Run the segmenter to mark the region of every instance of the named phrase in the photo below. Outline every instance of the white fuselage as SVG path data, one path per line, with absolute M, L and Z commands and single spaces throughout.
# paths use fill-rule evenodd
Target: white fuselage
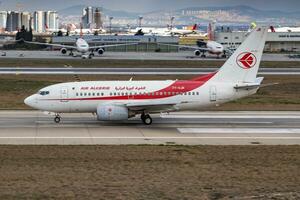
M 220 43 L 213 41 L 207 41 L 207 44 L 206 45 L 208 49 L 208 52 L 211 54 L 219 55 L 223 53 L 224 53 L 224 49 L 223 45 L 220 44 Z
M 77 39 L 76 43 L 76 47 L 77 51 L 83 54 L 87 53 L 88 51 L 89 53 L 89 45 L 84 39 L 80 38 L 78 39 Z
M 29 97 L 25 100 L 26 104 L 36 109 L 58 113 L 68 113 L 76 112 L 83 113 L 96 112 L 99 105 L 110 104 L 119 105 L 125 105 L 129 103 L 144 103 L 151 102 L 152 105 L 159 104 L 165 105 L 168 104 L 176 105 L 173 110 L 183 110 L 198 109 L 204 107 L 211 106 L 241 98 L 252 94 L 256 92 L 256 90 L 243 90 L 239 91 L 235 89 L 233 83 L 216 82 L 206 81 L 208 82 L 198 81 L 93 81 L 91 82 L 75 82 L 58 84 L 44 88 L 37 93 Z

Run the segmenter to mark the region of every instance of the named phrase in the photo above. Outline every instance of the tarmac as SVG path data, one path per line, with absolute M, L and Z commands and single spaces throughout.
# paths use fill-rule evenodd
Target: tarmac
M 165 75 L 195 75 L 206 74 L 217 71 L 219 68 L 117 68 L 110 68 L 106 67 L 102 68 L 86 68 L 82 67 L 78 68 L 72 68 L 54 67 L 56 68 L 36 67 L 32 68 L 28 67 L 0 67 L 0 74 L 21 75 L 27 74 L 34 75 L 75 75 L 73 74 L 82 75 L 96 75 L 94 74 L 103 75 L 158 75 L 156 74 Z M 300 75 L 300 68 L 260 68 L 258 75 Z
M 194 53 L 191 51 L 181 51 L 179 52 L 166 53 L 160 52 L 161 53 L 153 52 L 106 52 L 102 55 L 95 55 L 94 59 L 98 59 L 102 60 L 109 59 L 132 60 L 217 60 L 224 60 L 226 59 L 218 58 L 213 55 L 209 56 L 206 58 L 202 58 L 198 56 L 194 56 Z M 63 55 L 58 51 L 30 51 L 8 50 L 3 50 L 1 51 L 6 52 L 6 56 L 1 58 L 20 58 L 25 59 L 23 58 L 50 59 L 81 59 L 81 56 L 73 57 L 68 55 Z M 265 61 L 300 61 L 300 59 L 292 59 L 288 57 L 288 54 L 264 54 L 262 60 Z
M 150 126 L 143 125 L 139 118 L 136 118 L 121 122 L 101 122 L 96 120 L 96 117 L 91 114 L 62 114 L 62 122 L 58 124 L 53 123 L 53 116 L 37 111 L 0 111 L 0 144 L 5 145 L 144 145 L 142 144 L 151 145 L 300 145 L 300 112 L 281 112 L 277 111 L 263 112 L 247 112 L 243 111 L 239 112 L 183 112 L 157 115 L 153 115 L 153 124 Z

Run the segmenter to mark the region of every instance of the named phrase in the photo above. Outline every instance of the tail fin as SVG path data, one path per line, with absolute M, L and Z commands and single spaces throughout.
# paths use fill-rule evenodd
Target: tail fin
M 192 29 L 192 31 L 195 31 L 198 27 L 197 23 L 196 25 L 195 23 Z
M 233 54 L 220 69 L 217 73 L 213 78 L 214 81 L 239 83 L 250 83 L 255 82 L 257 74 L 260 64 L 265 44 L 266 37 L 268 30 L 266 27 L 262 28 L 260 27 L 255 28 L 246 39 Z

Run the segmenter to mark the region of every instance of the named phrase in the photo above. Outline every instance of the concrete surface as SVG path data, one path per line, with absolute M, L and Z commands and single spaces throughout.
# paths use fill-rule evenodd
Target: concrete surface
M 300 144 L 300 112 L 186 112 L 157 115 L 153 115 L 154 124 L 150 126 L 144 126 L 138 118 L 122 122 L 100 122 L 91 114 L 63 114 L 61 124 L 54 124 L 53 117 L 39 111 L 0 111 L 0 144 L 12 144 L 19 145 L 40 144 L 45 145 L 49 144 L 58 145 L 84 145 L 99 144 L 106 145 L 113 144 L 117 145 L 124 144 L 171 144 L 194 145 L 249 145 L 253 144 L 276 145 L 285 145 Z

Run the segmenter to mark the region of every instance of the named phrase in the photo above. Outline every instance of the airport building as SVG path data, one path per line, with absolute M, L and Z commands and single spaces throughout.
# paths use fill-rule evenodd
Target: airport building
M 103 23 L 102 19 L 101 8 L 95 8 L 90 6 L 85 8 L 84 8 L 82 12 L 82 16 L 81 21 L 82 19 L 82 28 L 84 29 L 88 29 L 92 28 L 99 29 L 103 27 Z
M 45 26 L 47 30 L 55 30 L 55 31 L 59 29 L 58 18 L 58 13 L 55 11 L 48 11 L 44 13 L 44 16 Z
M 11 32 L 19 30 L 21 27 L 21 13 L 12 11 L 10 11 L 7 13 L 6 30 L 9 32 Z
M 299 52 L 300 50 L 300 32 L 269 32 L 267 36 L 266 44 L 265 49 L 266 52 Z M 215 40 L 223 45 L 224 45 L 224 47 L 232 49 L 236 49 L 245 39 L 249 33 L 247 32 L 216 32 L 215 35 Z
M 144 35 L 146 36 L 123 35 L 85 35 L 84 38 L 91 46 L 95 46 L 111 44 L 137 43 L 136 45 L 115 47 L 106 48 L 107 51 L 142 52 L 177 52 L 179 48 L 165 45 L 160 45 L 157 43 L 170 44 L 179 44 L 179 38 L 172 36 L 150 36 Z M 62 37 L 56 36 L 52 38 L 52 43 L 58 44 L 73 45 L 76 41 L 79 36 L 66 36 Z
M 0 32 L 3 32 L 6 28 L 7 14 L 7 12 L 5 11 L 0 11 Z
M 24 26 L 25 29 L 29 30 L 31 27 L 31 14 L 28 12 L 24 12 L 22 13 L 21 14 L 21 25 Z

